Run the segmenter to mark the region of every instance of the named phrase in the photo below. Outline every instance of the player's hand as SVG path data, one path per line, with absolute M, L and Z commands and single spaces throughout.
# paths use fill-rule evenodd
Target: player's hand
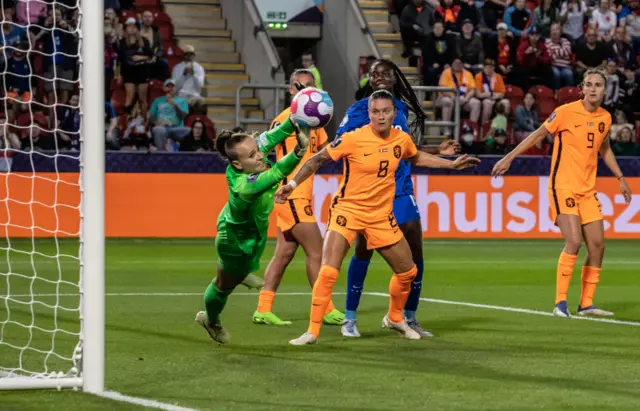
M 274 197 L 276 203 L 282 204 L 286 202 L 289 197 L 292 193 L 294 189 L 291 185 L 287 184 L 285 185 L 284 185 L 275 192 Z
M 620 191 L 625 199 L 625 203 L 628 204 L 631 202 L 632 198 L 632 194 L 629 186 L 626 181 L 626 180 L 623 176 L 620 180 Z
M 459 170 L 470 168 L 475 168 L 480 161 L 480 159 L 475 157 L 471 157 L 466 154 L 458 157 L 452 164 L 452 169 Z
M 440 155 L 449 156 L 450 156 L 457 154 L 460 150 L 461 148 L 460 143 L 454 140 L 448 139 L 441 143 L 439 147 L 439 151 Z
M 501 176 L 507 172 L 510 167 L 511 163 L 511 160 L 508 160 L 507 157 L 504 157 L 496 163 L 493 168 L 491 174 L 494 177 Z

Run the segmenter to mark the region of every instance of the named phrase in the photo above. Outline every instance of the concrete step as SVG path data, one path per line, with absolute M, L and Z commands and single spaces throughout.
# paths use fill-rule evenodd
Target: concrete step
M 408 59 L 403 58 L 400 54 L 392 54 L 394 55 L 388 54 L 383 54 L 383 58 L 386 59 L 390 60 L 400 67 L 408 64 Z
M 386 2 L 381 0 L 359 0 L 360 5 L 363 10 L 368 9 L 388 10 L 388 6 Z
M 219 121 L 226 121 L 231 122 L 232 120 L 235 124 L 236 113 L 235 108 L 225 107 L 224 106 L 218 107 L 213 107 L 209 106 L 207 111 L 207 115 L 215 120 L 217 125 Z M 241 107 L 241 115 L 247 118 L 260 119 L 260 120 L 264 119 L 264 113 L 262 110 L 251 107 Z
M 196 5 L 176 4 L 166 3 L 165 1 L 165 12 L 173 19 L 185 17 L 200 18 L 207 17 L 213 19 L 218 19 L 222 18 L 221 10 L 219 6 L 215 5 Z
M 366 9 L 362 11 L 368 23 L 377 22 L 389 22 L 389 15 L 388 11 L 384 10 L 372 10 Z
M 207 17 L 203 17 L 195 18 L 186 16 L 177 15 L 176 17 L 172 17 L 173 24 L 176 29 L 186 28 L 211 29 L 227 29 L 227 24 L 226 19 L 212 19 Z
M 205 51 L 200 54 L 200 49 L 196 48 L 196 60 L 202 65 L 214 63 L 240 63 L 240 57 L 239 53 L 233 52 L 209 52 Z M 184 42 L 185 45 L 189 43 Z
M 235 97 L 206 97 L 204 101 L 208 104 L 216 106 L 231 106 L 235 107 L 236 103 Z M 259 106 L 259 99 L 251 97 L 252 98 L 241 98 L 240 101 L 242 106 Z
M 401 43 L 379 42 L 378 41 L 378 46 L 380 50 L 383 55 L 399 56 L 401 55 L 403 51 L 403 47 Z
M 407 62 L 405 60 L 404 64 L 406 65 L 399 65 L 400 70 L 402 71 L 405 76 L 417 75 L 420 74 L 417 67 L 406 66 Z
M 189 27 L 185 28 L 184 27 L 180 28 L 176 28 L 174 32 L 176 37 L 183 37 L 200 38 L 211 39 L 218 38 L 231 39 L 231 31 L 226 29 L 211 29 L 193 28 Z
M 389 22 L 369 22 L 368 24 L 369 28 L 372 33 L 392 33 L 393 28 L 391 23 Z
M 237 63 L 232 64 L 226 63 L 201 63 L 204 69 L 209 72 L 239 72 L 243 74 L 245 73 L 245 65 Z
M 249 133 L 267 131 L 269 124 L 251 123 L 245 124 L 243 126 Z M 233 129 L 235 126 L 235 119 L 233 120 L 223 120 L 219 122 L 216 122 L 216 130 Z
M 434 108 L 433 101 L 429 100 L 425 101 L 423 101 L 423 108 L 428 109 L 430 110 Z
M 401 44 L 402 41 L 400 33 L 375 33 L 374 31 L 373 35 L 377 42 L 396 42 Z
M 164 4 L 170 4 L 191 5 L 218 5 L 220 4 L 220 0 L 166 0 L 168 1 L 163 1 Z
M 206 97 L 230 97 L 235 98 L 236 94 L 237 86 L 220 86 L 208 85 L 206 88 Z M 254 98 L 254 93 L 252 89 L 243 89 L 241 92 L 241 98 Z
M 178 39 L 179 46 L 182 46 L 188 44 L 192 45 L 196 51 L 198 60 L 208 53 L 230 53 L 235 52 L 235 41 L 222 39 L 208 39 L 189 37 L 182 37 Z
M 237 86 L 246 83 L 248 83 L 249 79 L 248 75 L 244 74 L 220 73 L 206 73 L 206 85 L 216 85 L 225 86 L 223 85 L 232 86 Z

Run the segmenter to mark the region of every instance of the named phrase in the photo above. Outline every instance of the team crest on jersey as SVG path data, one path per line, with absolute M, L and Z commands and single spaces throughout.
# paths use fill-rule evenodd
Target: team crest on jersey
M 335 138 L 331 144 L 331 147 L 334 148 L 341 144 L 342 140 L 342 137 L 340 136 Z
M 263 132 L 258 138 L 258 146 L 262 147 L 266 146 L 268 142 L 266 132 Z
M 342 216 L 343 215 L 338 215 L 336 218 L 336 222 L 338 225 L 343 227 L 346 226 L 347 222 L 347 221 L 346 217 Z
M 572 198 L 567 198 L 565 202 L 567 207 L 571 208 L 575 207 L 576 204 L 574 199 Z
M 249 175 L 247 178 L 247 182 L 252 183 L 256 181 L 258 177 L 259 174 L 257 173 L 256 173 Z
M 554 111 L 549 117 L 547 121 L 548 124 L 549 122 L 549 124 L 554 120 L 556 116 L 556 112 Z
M 600 133 L 603 133 L 605 129 L 605 125 L 604 122 L 600 122 L 598 125 L 598 129 Z
M 313 210 L 311 206 L 310 205 L 306 205 L 304 208 L 304 211 L 307 216 L 312 216 L 313 214 Z
M 394 157 L 399 159 L 402 155 L 401 147 L 399 145 L 395 145 L 397 146 L 394 146 L 393 151 Z

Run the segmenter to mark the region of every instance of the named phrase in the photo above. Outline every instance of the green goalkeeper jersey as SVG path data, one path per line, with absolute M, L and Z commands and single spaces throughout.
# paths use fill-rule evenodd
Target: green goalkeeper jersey
M 281 143 L 296 130 L 293 125 L 288 119 L 277 127 L 260 135 L 257 140 L 258 146 L 264 155 L 268 169 L 260 173 L 248 174 L 242 173 L 229 164 L 226 170 L 226 177 L 228 185 L 228 201 L 218 217 L 217 224 L 219 236 L 227 237 L 225 243 L 238 248 L 247 254 L 252 255 L 261 249 L 266 240 L 270 214 L 274 207 L 274 194 L 278 187 L 280 182 L 296 168 L 301 159 L 293 151 L 274 164 L 266 159 L 267 155 L 276 145 Z

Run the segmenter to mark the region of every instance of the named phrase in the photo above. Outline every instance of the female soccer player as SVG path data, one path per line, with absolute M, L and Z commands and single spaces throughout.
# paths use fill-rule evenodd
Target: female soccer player
M 306 257 L 306 270 L 308 280 L 312 288 L 317 278 L 321 263 L 322 237 L 313 213 L 312 199 L 313 187 L 313 179 L 310 179 L 296 189 L 286 204 L 276 204 L 274 209 L 277 219 L 278 232 L 276 245 L 274 254 L 266 269 L 264 276 L 264 285 L 260 291 L 257 309 L 253 315 L 252 321 L 257 324 L 280 325 L 290 325 L 291 322 L 280 319 L 272 310 L 276 292 L 283 277 L 285 270 L 294 257 L 299 245 L 303 247 Z M 297 70 L 291 75 L 289 92 L 292 97 L 301 90 L 308 87 L 315 87 L 315 79 L 312 72 L 306 69 Z M 310 132 L 310 145 L 302 163 L 325 146 L 328 139 L 324 128 L 319 128 Z M 341 325 L 345 316 L 330 302 L 324 317 L 324 324 Z M 293 134 L 276 147 L 276 159 L 280 159 L 293 149 L 297 143 L 296 136 Z M 288 107 L 273 120 L 271 127 L 275 127 L 281 123 L 290 116 L 291 111 Z M 283 184 L 288 183 L 285 177 Z
M 422 230 L 419 213 L 413 194 L 413 183 L 411 177 L 411 164 L 402 159 L 395 173 L 396 183 L 396 190 L 393 207 L 395 217 L 411 248 L 412 258 L 417 268 L 417 275 L 411 287 L 411 291 L 403 314 L 410 327 L 423 336 L 432 336 L 431 332 L 425 331 L 416 319 L 416 314 L 422 286 L 423 268 Z M 370 68 L 367 96 L 378 90 L 386 90 L 395 94 L 394 103 L 397 113 L 392 126 L 414 136 L 414 141 L 421 142 L 426 116 L 413 90 L 401 71 L 392 61 L 381 59 L 375 61 Z M 344 337 L 360 337 L 356 325 L 356 314 L 369 264 L 374 252 L 367 248 L 367 241 L 360 233 L 356 238 L 355 252 L 349 264 L 345 319 L 341 331 Z M 348 110 L 336 134 L 338 138 L 345 133 L 369 125 L 368 96 L 352 105 Z M 461 148 L 456 141 L 448 140 L 441 144 L 439 153 L 443 155 L 454 155 Z M 414 120 L 409 123 L 408 117 L 410 112 L 414 114 Z
M 631 191 L 617 163 L 608 138 L 611 121 L 611 115 L 601 107 L 606 88 L 606 75 L 600 70 L 592 69 L 585 72 L 582 85 L 583 99 L 557 108 L 543 125 L 530 135 L 495 165 L 492 171 L 493 176 L 503 175 L 509 168 L 513 159 L 538 143 L 549 133 L 554 134 L 555 138 L 548 192 L 553 218 L 564 238 L 565 245 L 558 261 L 556 283 L 556 295 L 554 315 L 568 318 L 567 293 L 581 243 L 583 238 L 587 248 L 587 254 L 582 270 L 582 281 L 581 298 L 577 311 L 577 315 L 609 316 L 614 314 L 598 308 L 592 303 L 600 274 L 604 251 L 604 232 L 603 217 L 595 186 L 599 152 L 607 166 L 620 182 L 620 190 L 627 204 L 631 201 Z
M 269 216 L 274 206 L 273 196 L 281 181 L 297 167 L 306 152 L 309 143 L 308 130 L 297 129 L 298 142 L 293 151 L 272 165 L 266 158 L 267 154 L 296 130 L 296 127 L 288 117 L 280 126 L 255 138 L 251 134 L 224 132 L 216 138 L 216 148 L 219 154 L 229 161 L 226 171 L 226 177 L 229 187 L 228 202 L 218 216 L 217 227 L 217 234 L 215 242 L 218 255 L 217 275 L 205 292 L 204 299 L 206 310 L 197 313 L 196 320 L 217 343 L 223 344 L 229 342 L 229 334 L 221 324 L 220 315 L 230 294 L 248 275 L 259 268 L 259 261 L 266 245 Z
M 290 341 L 292 345 L 316 344 L 323 317 L 342 263 L 358 232 L 365 236 L 369 250 L 378 250 L 394 272 L 389 288 L 390 304 L 388 313 L 383 320 L 383 326 L 397 330 L 408 339 L 421 339 L 421 334 L 411 328 L 404 319 L 402 312 L 418 269 L 412 259 L 410 247 L 394 218 L 393 200 L 396 189 L 395 173 L 402 159 L 407 159 L 417 166 L 438 168 L 461 169 L 475 166 L 480 160 L 465 155 L 451 161 L 418 151 L 410 136 L 406 133 L 393 127 L 393 121 L 397 113 L 394 104 L 394 96 L 386 90 L 378 90 L 368 97 L 370 124 L 340 137 L 308 160 L 288 183 L 277 191 L 275 198 L 278 203 L 284 203 L 297 186 L 301 184 L 323 165 L 333 160 L 344 159 L 344 173 L 340 189 L 332 201 L 329 220 L 323 246 L 322 264 L 318 278 L 313 288 L 310 326 L 307 332 L 297 339 Z

